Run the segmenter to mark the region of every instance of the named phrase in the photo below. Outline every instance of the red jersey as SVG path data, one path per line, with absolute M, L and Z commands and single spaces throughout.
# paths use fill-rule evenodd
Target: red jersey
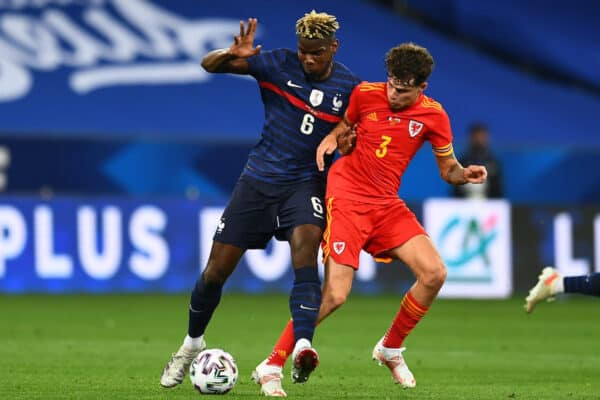
M 345 117 L 353 124 L 357 123 L 357 136 L 355 148 L 351 154 L 341 157 L 331 168 L 328 176 L 327 197 L 335 197 L 377 204 L 385 203 L 391 199 L 397 199 L 402 176 L 409 163 L 425 141 L 429 141 L 436 156 L 445 156 L 453 153 L 452 136 L 449 119 L 441 104 L 422 94 L 414 105 L 399 111 L 392 111 L 389 106 L 386 91 L 386 83 L 375 83 L 363 82 L 353 90 Z

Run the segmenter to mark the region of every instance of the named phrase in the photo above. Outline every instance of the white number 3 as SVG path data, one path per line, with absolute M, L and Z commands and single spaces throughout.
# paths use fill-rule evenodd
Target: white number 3
M 300 127 L 300 131 L 305 135 L 309 135 L 313 132 L 315 119 L 313 115 L 307 113 L 307 114 L 304 115 L 301 126 Z

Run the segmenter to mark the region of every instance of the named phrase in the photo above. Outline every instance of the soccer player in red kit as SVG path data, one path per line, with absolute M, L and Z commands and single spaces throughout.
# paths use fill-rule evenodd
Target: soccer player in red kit
M 327 225 L 322 244 L 326 269 L 322 303 L 318 318 L 319 322 L 342 305 L 350 292 L 355 271 L 359 268 L 359 254 L 362 248 L 380 260 L 400 259 L 413 271 L 417 280 L 403 298 L 399 310 L 387 332 L 377 343 L 373 351 L 373 358 L 390 369 L 396 382 L 407 388 L 414 387 L 416 383 L 402 356 L 404 339 L 427 312 L 445 281 L 446 269 L 439 254 L 416 217 L 398 196 L 402 175 L 416 153 L 427 140 L 431 143 L 442 179 L 451 184 L 483 183 L 488 174 L 484 166 L 461 166 L 454 156 L 449 118 L 439 103 L 423 94 L 433 67 L 433 58 L 425 48 L 411 43 L 405 43 L 389 50 L 385 58 L 388 76 L 387 82 L 374 83 L 364 82 L 354 89 L 344 118 L 320 144 L 316 156 L 319 169 L 324 169 L 324 155 L 333 153 L 339 144 L 341 153 L 349 153 L 333 164 L 328 176 L 326 200 L 327 208 Z M 292 321 L 290 321 L 269 359 L 273 362 L 281 362 L 279 354 L 289 354 Z M 356 124 L 356 144 L 348 140 L 348 129 Z

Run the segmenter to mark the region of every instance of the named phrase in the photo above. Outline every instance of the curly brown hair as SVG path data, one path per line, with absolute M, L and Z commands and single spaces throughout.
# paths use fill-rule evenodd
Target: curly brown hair
M 411 42 L 404 43 L 392 48 L 386 53 L 385 60 L 387 71 L 389 77 L 399 81 L 406 86 L 418 86 L 427 80 L 433 70 L 434 62 L 433 58 L 426 48 L 422 47 Z

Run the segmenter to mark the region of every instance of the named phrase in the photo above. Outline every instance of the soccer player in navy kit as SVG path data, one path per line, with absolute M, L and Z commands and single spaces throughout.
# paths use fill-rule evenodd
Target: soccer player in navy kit
M 289 304 L 292 317 L 295 342 L 293 353 L 292 380 L 302 384 L 318 364 L 318 354 L 311 344 L 321 300 L 321 286 L 317 268 L 317 255 L 325 224 L 324 199 L 326 172 L 319 172 L 315 164 L 315 152 L 322 139 L 333 129 L 343 116 L 352 90 L 360 81 L 347 67 L 332 60 L 340 44 L 334 34 L 340 26 L 334 16 L 313 11 L 297 21 L 296 30 L 298 41 L 298 50 L 278 49 L 261 53 L 261 47 L 253 44 L 258 20 L 250 18 L 246 27 L 241 20 L 239 33 L 230 48 L 215 50 L 207 54 L 201 62 L 207 72 L 246 74 L 253 76 L 258 81 L 265 110 L 265 120 L 260 141 L 252 149 L 216 232 L 208 262 L 191 295 L 188 332 L 183 344 L 166 365 L 161 378 L 161 386 L 172 387 L 182 382 L 193 358 L 206 347 L 203 334 L 219 301 L 223 285 L 235 268 L 246 249 L 264 248 L 272 237 L 289 242 L 295 277 Z M 286 396 L 281 386 L 281 367 L 270 366 L 265 359 L 253 373 L 254 380 L 261 385 L 261 393 L 270 396 Z

